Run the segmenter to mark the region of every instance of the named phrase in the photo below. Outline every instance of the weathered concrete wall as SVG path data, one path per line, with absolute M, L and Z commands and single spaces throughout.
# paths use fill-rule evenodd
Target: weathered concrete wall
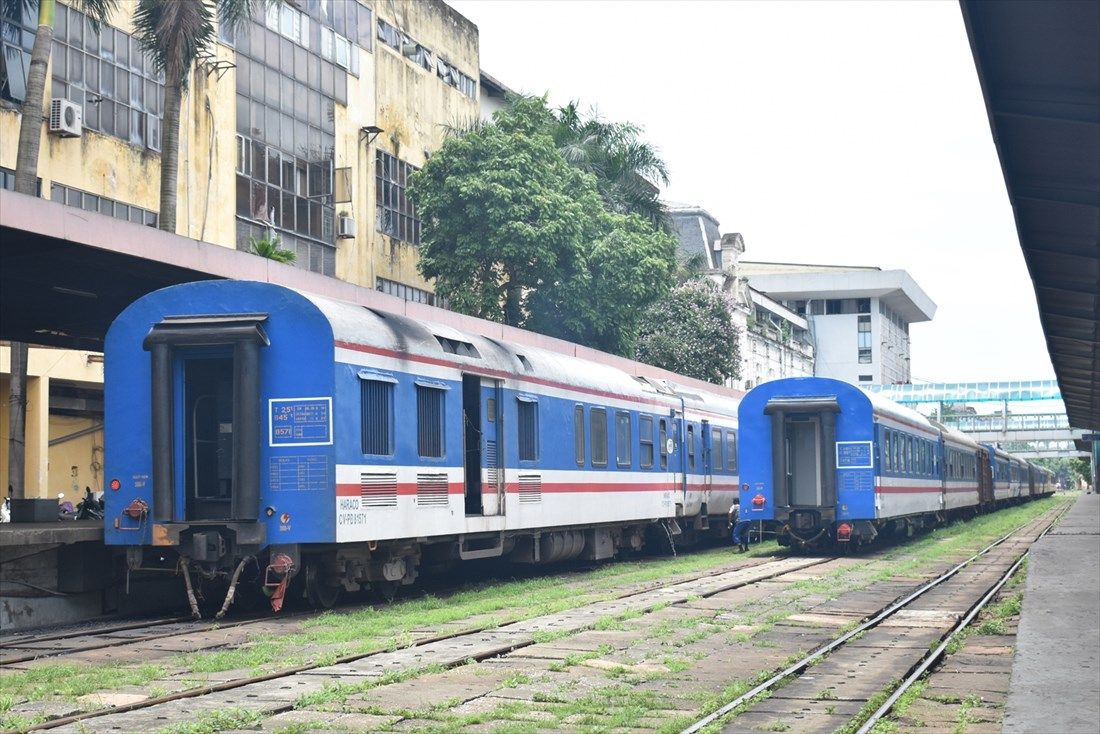
M 386 131 L 376 140 L 376 146 L 417 167 L 422 166 L 431 152 L 439 147 L 449 127 L 460 127 L 479 118 L 478 100 L 467 96 L 441 80 L 435 69 L 425 69 L 386 44 L 376 40 L 374 53 L 378 125 Z M 426 0 L 422 2 L 377 3 L 375 9 L 381 19 L 395 26 L 432 51 L 433 59 L 442 58 L 472 79 L 479 79 L 479 34 L 475 25 L 439 0 Z M 371 238 L 371 258 L 375 266 L 375 275 L 429 290 L 432 286 L 416 271 L 417 247 L 376 232 L 374 209 L 372 205 L 368 222 Z M 372 175 L 367 200 L 375 202 L 374 179 Z M 374 288 L 373 278 L 361 284 Z

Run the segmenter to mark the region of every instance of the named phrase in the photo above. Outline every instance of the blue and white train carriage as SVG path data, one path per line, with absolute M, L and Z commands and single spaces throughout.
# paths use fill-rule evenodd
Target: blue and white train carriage
M 257 282 L 210 281 L 170 287 L 142 298 L 125 310 L 110 327 L 106 347 L 107 543 L 127 547 L 130 568 L 177 560 L 204 578 L 223 576 L 255 559 L 261 572 L 256 579 L 278 598 L 300 570 L 306 594 L 319 604 L 330 604 L 339 590 L 412 583 L 422 563 L 502 556 L 521 562 L 609 558 L 622 549 L 640 549 L 650 537 L 687 539 L 712 527 L 719 532 L 738 493 L 736 393 L 690 382 L 641 377 L 607 363 L 497 341 L 455 329 Z
M 868 542 L 880 533 L 904 530 L 943 520 L 953 514 L 968 515 L 1014 499 L 1052 492 L 1048 472 L 991 446 L 981 445 L 877 394 L 865 392 L 852 385 L 828 378 L 791 378 L 765 383 L 750 391 L 740 404 L 741 475 L 740 520 L 761 521 L 775 528 L 781 544 L 819 545 L 836 541 Z

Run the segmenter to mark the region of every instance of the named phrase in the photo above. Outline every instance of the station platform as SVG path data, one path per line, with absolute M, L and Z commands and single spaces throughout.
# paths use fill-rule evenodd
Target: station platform
M 1029 734 L 1044 732 L 1095 734 L 1100 726 L 1100 495 L 1090 494 L 1079 497 L 1054 529 L 1034 545 L 1031 552 L 1003 732 Z
M 0 523 L 0 554 L 6 554 L 9 550 L 30 545 L 55 544 L 69 544 L 88 541 L 102 542 L 104 537 L 103 520 L 73 520 L 33 523 Z

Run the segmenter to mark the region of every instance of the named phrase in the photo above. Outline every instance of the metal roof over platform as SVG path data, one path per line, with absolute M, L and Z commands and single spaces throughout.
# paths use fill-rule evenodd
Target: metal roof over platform
M 959 0 L 969 37 L 1025 260 L 1035 287 L 1041 323 L 1070 421 L 1075 427 L 1100 428 L 1100 2 L 1074 0 L 1015 0 L 1011 2 Z

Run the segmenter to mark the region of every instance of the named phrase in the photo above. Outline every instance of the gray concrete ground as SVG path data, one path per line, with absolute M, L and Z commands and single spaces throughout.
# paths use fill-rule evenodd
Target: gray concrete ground
M 1100 495 L 1081 496 L 1055 529 L 1033 547 L 1030 559 L 1024 601 L 1003 731 L 1007 733 L 1094 734 L 1100 730 Z

